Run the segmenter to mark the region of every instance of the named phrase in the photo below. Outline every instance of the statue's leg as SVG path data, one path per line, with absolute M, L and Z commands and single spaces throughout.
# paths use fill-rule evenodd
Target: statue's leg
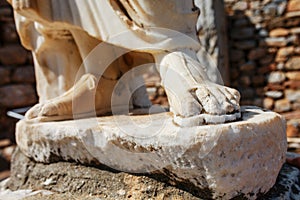
M 80 69 L 78 69 L 79 73 L 78 81 L 67 91 L 61 95 L 48 101 L 40 103 L 33 107 L 26 115 L 27 119 L 37 118 L 44 121 L 71 119 L 75 117 L 83 117 L 104 114 L 111 111 L 112 94 L 114 91 L 116 84 L 121 76 L 123 74 L 139 63 L 134 61 L 138 57 L 142 55 L 138 54 L 132 54 L 131 57 L 133 61 L 128 63 L 124 62 L 124 58 L 116 56 L 117 47 L 104 43 L 97 39 L 89 35 L 84 31 L 76 29 L 70 31 L 75 42 L 82 61 L 83 61 Z M 139 77 L 135 77 L 134 80 L 140 80 L 136 81 L 130 82 L 122 92 L 133 95 L 139 98 L 133 98 L 129 105 L 121 101 L 125 105 L 112 105 L 115 106 L 120 106 L 131 107 L 135 106 L 140 107 L 146 107 L 151 104 L 145 91 L 145 87 L 137 88 L 135 84 L 141 84 L 141 81 Z M 136 89 L 138 90 L 134 91 L 130 89 Z M 98 44 L 100 48 L 96 47 Z
M 63 120 L 67 119 L 80 118 L 90 116 L 94 113 L 95 114 L 102 114 L 110 112 L 110 105 L 111 95 L 115 85 L 117 81 L 113 80 L 102 79 L 98 80 L 94 75 L 90 74 L 84 74 L 79 80 L 72 88 L 62 95 L 48 101 L 36 105 L 28 112 L 26 114 L 27 119 L 31 119 L 36 118 L 37 120 L 44 121 Z M 96 86 L 99 84 L 101 87 Z
M 239 109 L 239 101 L 240 97 L 239 92 L 234 89 L 220 85 L 211 82 L 207 76 L 205 68 L 198 63 L 196 53 L 192 50 L 187 49 L 185 50 L 176 51 L 169 53 L 154 54 L 158 64 L 158 68 L 162 79 L 162 85 L 165 87 L 169 102 L 171 111 L 173 112 L 177 123 L 188 126 L 206 123 L 220 123 L 234 120 L 240 116 Z
M 45 101 L 61 95 L 72 87 L 74 83 L 76 75 L 82 61 L 74 41 L 71 35 L 71 33 L 65 30 L 55 30 L 49 29 L 40 24 L 25 17 L 21 16 L 17 13 L 15 13 L 15 19 L 19 35 L 22 43 L 27 49 L 31 50 L 35 67 L 37 90 L 39 97 L 39 102 L 45 102 Z
M 99 112 L 109 112 L 111 94 L 119 76 L 120 76 L 120 72 L 118 68 L 114 66 L 109 66 L 98 79 L 97 75 L 101 73 L 99 61 L 95 58 L 85 60 L 90 52 L 101 42 L 95 38 L 89 36 L 86 32 L 79 30 L 68 30 L 72 39 L 69 39 L 68 43 L 74 43 L 74 48 L 68 48 L 70 45 L 65 44 L 63 39 L 56 38 L 55 42 L 51 41 L 46 43 L 47 51 L 38 52 L 35 57 L 37 61 L 54 60 L 50 63 L 61 70 L 67 72 L 58 78 L 64 78 L 71 75 L 67 73 L 72 69 L 73 60 L 81 60 L 77 63 L 77 73 L 72 73 L 72 82 L 70 87 L 62 93 L 52 97 L 46 101 L 42 101 L 29 110 L 26 114 L 26 119 L 41 118 L 46 121 L 68 119 L 73 118 L 73 107 L 76 108 L 76 114 L 88 113 L 94 111 L 95 109 Z M 49 73 L 44 76 L 49 80 Z M 50 70 L 48 65 L 43 68 Z M 70 53 L 74 57 L 67 57 Z M 50 56 L 53 54 L 58 56 Z M 47 33 L 49 35 L 49 29 Z

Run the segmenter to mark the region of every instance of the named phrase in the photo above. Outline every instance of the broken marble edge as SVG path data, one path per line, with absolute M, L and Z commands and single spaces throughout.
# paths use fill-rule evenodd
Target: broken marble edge
M 72 154 L 72 150 L 67 151 L 64 160 L 73 159 L 78 161 L 89 162 L 95 158 L 101 163 L 122 171 L 131 171 L 138 172 L 146 169 L 150 171 L 165 168 L 171 168 L 180 176 L 185 174 L 188 179 L 193 179 L 194 170 L 198 166 L 201 159 L 205 158 L 216 146 L 220 137 L 228 137 L 232 134 L 237 134 L 237 137 L 243 137 L 237 133 L 245 131 L 245 127 L 250 129 L 261 124 L 270 122 L 274 126 L 270 132 L 266 131 L 262 133 L 269 137 L 274 131 L 281 140 L 286 140 L 284 121 L 282 117 L 276 113 L 269 111 L 264 111 L 256 107 L 242 107 L 243 115 L 242 121 L 216 125 L 209 125 L 193 127 L 180 127 L 174 124 L 170 113 L 163 113 L 147 116 L 123 116 L 103 117 L 68 121 L 36 123 L 28 124 L 24 121 L 20 121 L 17 126 L 17 141 L 21 149 L 27 156 L 32 157 L 37 161 L 44 163 L 51 154 L 59 154 L 59 144 L 53 144 L 53 139 L 62 140 L 67 136 L 69 140 L 67 146 L 77 153 Z M 127 120 L 145 119 L 151 117 L 157 118 L 150 126 L 152 135 L 142 134 L 138 135 L 128 134 L 128 127 L 131 128 L 132 124 L 128 125 Z M 192 154 L 185 154 L 192 146 L 201 143 L 199 151 Z M 271 184 L 262 186 L 262 191 L 267 191 L 275 183 L 276 177 L 269 177 Z M 281 141 L 281 144 L 274 145 L 272 148 L 278 148 L 285 153 L 286 142 Z M 274 155 L 278 157 L 278 172 L 285 159 L 280 155 Z M 34 135 L 24 135 L 27 127 L 39 131 L 34 131 Z M 188 159 L 188 165 L 182 161 L 181 156 L 192 156 Z M 155 129 L 158 123 L 158 129 L 160 134 L 155 133 Z M 135 132 L 139 127 L 129 130 Z M 77 151 L 84 146 L 83 152 Z M 34 157 L 37 152 L 42 155 Z M 150 162 L 150 166 L 144 163 L 146 161 Z M 124 158 L 128 158 L 129 162 L 124 161 Z M 144 126 L 146 120 L 142 120 Z M 133 162 L 137 166 L 131 166 Z M 119 166 L 124 164 L 123 169 Z M 72 133 L 69 135 L 64 132 Z M 246 193 L 251 191 L 242 191 Z M 265 130 L 264 126 L 261 130 Z M 143 158 L 143 162 L 139 160 Z M 121 163 L 122 159 L 125 163 Z

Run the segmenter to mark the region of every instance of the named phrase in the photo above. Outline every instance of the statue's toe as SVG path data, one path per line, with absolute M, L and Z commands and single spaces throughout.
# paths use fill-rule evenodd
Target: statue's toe
M 39 115 L 42 109 L 43 105 L 39 103 L 40 104 L 37 104 L 30 109 L 26 112 L 25 117 L 26 119 L 30 119 L 37 118 Z
M 44 116 L 55 116 L 59 115 L 59 110 L 57 106 L 53 103 L 49 102 L 50 103 L 45 104 L 42 109 L 41 111 L 41 115 Z

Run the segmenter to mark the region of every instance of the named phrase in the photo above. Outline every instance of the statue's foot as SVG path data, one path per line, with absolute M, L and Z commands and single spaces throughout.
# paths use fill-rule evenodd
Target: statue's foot
M 197 100 L 201 106 L 202 108 L 201 114 L 202 113 L 214 115 L 230 114 L 232 113 L 239 112 L 240 108 L 239 104 L 240 96 L 239 92 L 237 90 L 224 86 L 208 82 L 210 83 L 206 83 L 200 84 L 194 88 L 193 87 L 190 91 Z
M 174 122 L 182 126 L 194 126 L 204 124 L 211 124 L 222 123 L 240 118 L 240 107 L 239 105 L 240 95 L 238 91 L 234 89 L 211 82 L 207 76 L 205 68 L 198 62 L 194 52 L 189 50 L 187 51 L 169 53 L 157 58 L 160 62 L 160 72 L 162 79 L 162 85 L 165 87 L 170 105 L 170 109 L 174 114 Z
M 55 99 L 54 98 L 52 103 L 52 101 L 48 101 L 43 103 L 39 103 L 34 106 L 29 110 L 27 112 L 25 115 L 25 119 L 28 120 L 47 121 L 53 121 L 60 120 L 69 119 L 73 118 L 71 112 L 67 113 L 68 108 L 72 106 L 72 105 L 66 102 L 61 102 Z
M 188 97 L 193 99 L 188 101 L 184 99 L 179 103 L 185 106 L 182 107 L 187 107 L 189 108 L 181 111 L 183 112 L 175 114 L 174 118 L 174 122 L 182 126 L 195 126 L 205 124 L 216 124 L 223 123 L 236 120 L 241 117 L 239 104 L 240 96 L 239 92 L 237 90 L 224 86 L 213 83 L 208 83 L 204 84 L 200 84 L 190 90 L 191 95 L 187 95 Z M 186 110 L 192 111 L 193 115 L 187 115 Z M 191 104 L 185 105 L 188 102 L 195 102 Z
M 85 117 L 90 115 L 101 114 L 105 113 L 110 111 L 110 98 L 116 81 L 110 80 L 101 79 L 100 81 L 101 87 L 105 88 L 105 90 L 97 90 L 97 86 L 98 82 L 94 75 L 86 74 L 68 91 L 63 95 L 45 102 L 44 103 L 40 103 L 31 108 L 25 115 L 25 119 L 29 120 L 32 119 L 36 119 L 39 121 L 47 121 L 62 120 Z

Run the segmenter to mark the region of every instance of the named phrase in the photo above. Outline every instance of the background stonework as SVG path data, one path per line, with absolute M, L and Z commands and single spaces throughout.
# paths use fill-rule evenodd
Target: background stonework
M 263 0 L 259 1 L 233 0 L 225 0 L 226 12 L 228 16 L 228 22 L 230 61 L 231 86 L 235 87 L 241 92 L 243 105 L 257 105 L 281 113 L 286 117 L 288 126 L 287 132 L 288 136 L 299 136 L 300 110 L 300 0 Z
M 11 157 L 11 154 L 14 148 L 13 144 L 15 143 L 14 132 L 17 120 L 7 116 L 7 111 L 17 108 L 25 107 L 34 105 L 37 101 L 37 97 L 35 89 L 35 80 L 34 71 L 31 54 L 30 52 L 24 49 L 20 43 L 15 27 L 12 10 L 9 4 L 4 0 L 0 0 L 0 164 L 0 181 L 10 173 L 7 170 L 9 166 L 9 162 Z
M 15 123 L 16 121 L 11 118 L 6 116 L 6 112 L 11 109 L 30 106 L 37 102 L 37 97 L 35 89 L 35 81 L 34 70 L 32 62 L 31 53 L 23 48 L 20 43 L 15 27 L 12 10 L 8 3 L 4 0 L 0 0 L 0 114 L 0 129 L 1 131 L 0 138 L 7 137 L 13 140 L 13 135 Z
M 200 39 L 205 49 L 211 54 L 213 59 L 219 61 L 219 68 L 227 85 L 237 88 L 242 94 L 241 105 L 257 105 L 283 114 L 287 120 L 287 135 L 294 138 L 299 137 L 300 123 L 300 0 L 224 0 L 224 4 L 217 0 L 204 2 L 196 0 L 202 9 L 203 23 L 199 31 Z M 12 149 L 10 145 L 14 142 L 14 128 L 17 120 L 7 117 L 6 112 L 11 109 L 30 106 L 37 102 L 37 97 L 35 89 L 35 79 L 31 53 L 22 47 L 15 29 L 12 10 L 6 0 L 0 0 L 0 163 L 6 163 L 0 166 L 0 171 L 8 167 Z M 168 105 L 164 90 L 159 84 L 159 78 L 154 74 L 146 74 L 145 77 L 152 102 L 166 106 Z M 212 12 L 218 10 L 224 6 L 225 18 L 221 12 Z M 216 27 L 209 24 L 218 19 Z M 209 9 L 212 5 L 215 9 Z

